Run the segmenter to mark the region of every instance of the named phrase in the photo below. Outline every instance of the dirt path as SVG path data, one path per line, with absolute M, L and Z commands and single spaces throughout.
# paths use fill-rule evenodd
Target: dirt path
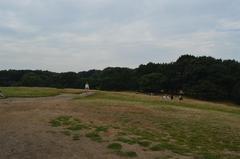
M 60 133 L 56 132 L 54 128 L 49 125 L 50 120 L 60 115 L 72 115 L 74 112 L 74 105 L 71 99 L 72 99 L 80 95 L 67 94 L 63 94 L 55 97 L 33 98 L 12 98 L 0 100 L 0 159 L 107 159 L 118 158 L 117 156 L 102 148 L 102 146 L 93 142 L 86 138 L 82 137 L 80 141 L 69 140 L 69 138 Z M 84 96 L 90 95 L 93 93 L 84 93 L 79 96 Z

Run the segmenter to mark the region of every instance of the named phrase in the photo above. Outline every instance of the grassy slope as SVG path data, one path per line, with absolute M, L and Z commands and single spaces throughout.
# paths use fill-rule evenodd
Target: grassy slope
M 104 114 L 104 119 L 114 120 L 119 123 L 121 128 L 150 141 L 159 143 L 159 148 L 169 150 L 178 154 L 194 156 L 197 158 L 228 158 L 236 159 L 240 157 L 240 108 L 223 104 L 199 101 L 190 99 L 186 99 L 182 102 L 177 101 L 163 101 L 158 97 L 149 96 L 131 93 L 99 92 L 94 95 L 86 98 L 81 98 L 77 101 L 80 105 L 89 106 L 101 113 Z M 127 111 L 120 111 L 123 107 L 127 107 Z M 110 108 L 111 112 L 106 113 Z M 143 111 L 139 111 L 142 109 L 146 109 Z
M 147 106 L 166 106 L 175 108 L 176 107 L 182 107 L 187 108 L 204 110 L 213 111 L 219 111 L 225 113 L 230 113 L 239 114 L 240 116 L 240 106 L 229 104 L 216 103 L 204 101 L 196 100 L 187 98 L 180 102 L 176 99 L 172 101 L 166 101 L 162 100 L 159 96 L 149 96 L 142 94 L 115 92 L 99 92 L 93 96 L 88 97 L 88 99 L 92 99 L 94 101 L 99 101 L 99 102 L 107 100 L 108 102 L 112 101 L 113 103 L 117 101 L 117 103 L 122 103 L 126 102 L 129 104 L 139 104 Z
M 65 89 L 47 88 L 29 87 L 0 87 L 0 89 L 5 96 L 8 97 L 41 97 L 54 96 L 58 95 L 62 93 L 80 93 L 83 91 L 76 89 Z

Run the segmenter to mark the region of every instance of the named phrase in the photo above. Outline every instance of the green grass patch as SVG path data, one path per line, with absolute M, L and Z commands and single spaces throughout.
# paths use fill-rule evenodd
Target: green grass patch
M 127 137 L 119 137 L 115 140 L 117 141 L 121 141 L 119 142 L 125 143 L 131 145 L 138 143 L 135 141 L 136 140 L 125 138 Z
M 149 147 L 152 143 L 153 142 L 147 141 L 138 141 L 137 143 L 141 146 L 145 147 Z
M 122 151 L 122 145 L 119 143 L 111 143 L 113 144 L 109 144 L 107 147 L 107 148 L 112 150 L 118 155 L 122 157 L 129 157 L 130 158 L 137 157 L 137 153 L 132 151 Z
M 81 121 L 77 119 L 72 118 L 74 117 L 68 116 L 62 116 L 58 117 L 50 122 L 51 123 L 53 127 L 58 127 L 62 126 L 69 130 L 74 131 L 82 130 L 83 129 L 87 129 L 88 127 L 89 126 L 82 124 L 84 123 L 79 122 Z
M 127 133 L 122 131 L 121 131 L 116 134 L 119 136 L 123 136 L 127 135 Z
M 70 121 L 72 118 L 71 116 L 61 116 L 55 119 L 59 121 L 64 125 L 68 125 L 71 124 Z
M 73 121 L 71 116 L 59 116 L 61 117 L 56 117 L 58 118 L 54 119 L 51 121 L 50 122 L 53 127 L 58 127 L 66 125 L 71 125 L 74 120 Z
M 183 155 L 186 155 L 191 152 L 191 150 L 186 148 L 183 146 L 173 144 L 165 143 L 159 143 L 161 144 L 157 144 L 151 147 L 150 146 L 150 150 L 155 151 L 170 150 L 175 153 Z
M 94 132 L 87 133 L 86 136 L 87 137 L 91 139 L 93 141 L 98 142 L 102 142 L 102 138 L 101 137 L 98 133 L 94 131 Z
M 160 138 L 159 135 L 155 134 L 155 133 L 145 130 L 133 127 L 129 128 L 128 128 L 125 130 L 133 134 L 134 135 L 139 136 L 138 140 L 144 140 L 155 141 L 159 141 Z
M 74 123 L 76 124 L 71 124 L 67 129 L 72 131 L 76 131 L 84 129 L 87 129 L 89 127 L 80 123 Z
M 72 117 L 73 116 L 60 116 L 55 119 L 51 121 L 50 122 L 52 127 L 60 127 L 65 130 L 61 132 L 63 133 L 63 134 L 67 136 L 72 136 L 73 140 L 79 140 L 80 138 L 80 133 L 79 131 L 83 129 L 88 129 L 88 126 L 84 125 L 81 121 L 77 119 Z
M 118 151 L 122 149 L 122 145 L 118 143 L 114 143 L 110 144 L 106 147 L 113 150 Z
M 62 126 L 61 122 L 57 120 L 53 120 L 50 122 L 52 127 L 58 127 Z
M 60 89 L 50 88 L 44 88 L 28 87 L 0 87 L 0 89 L 5 96 L 8 97 L 42 97 L 55 96 L 60 94 L 61 92 L 61 90 Z
M 195 159 L 217 159 L 221 158 L 221 155 L 217 154 L 213 154 L 208 152 L 204 153 L 202 155 L 196 156 L 195 155 Z M 225 158 L 230 159 L 236 159 L 238 158 L 232 157 L 230 155 Z
M 119 137 L 115 140 L 117 141 L 131 145 L 137 144 L 143 147 L 147 147 L 151 145 L 152 142 L 144 140 L 143 140 L 140 138 L 135 138 L 131 137 L 133 138 L 121 137 Z
M 155 151 L 161 151 L 166 149 L 162 146 L 164 145 L 158 144 L 153 146 L 150 148 L 150 150 Z
M 79 94 L 83 92 L 83 90 L 77 89 L 60 89 L 54 88 L 36 87 L 0 87 L 0 89 L 5 96 L 8 97 L 29 97 L 27 98 L 34 97 L 43 97 L 56 96 L 61 94 L 62 93 Z
M 104 126 L 97 126 L 95 130 L 97 132 L 107 132 L 109 128 L 110 127 Z

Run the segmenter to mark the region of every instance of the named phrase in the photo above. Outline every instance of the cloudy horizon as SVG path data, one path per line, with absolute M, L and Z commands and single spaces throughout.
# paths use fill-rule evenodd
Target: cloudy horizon
M 212 56 L 216 58 L 227 59 L 234 59 L 240 62 L 240 1 L 232 0 L 211 0 L 207 1 L 193 0 L 134 0 L 130 1 L 126 0 L 92 0 L 90 1 L 80 0 L 0 0 L 0 70 L 7 69 L 37 69 L 61 72 L 68 71 L 80 71 L 92 69 L 102 69 L 109 66 L 113 67 L 117 66 L 134 68 L 141 64 L 145 64 L 149 62 L 154 62 L 158 63 L 175 61 L 180 56 L 184 54 L 190 54 L 198 56 Z

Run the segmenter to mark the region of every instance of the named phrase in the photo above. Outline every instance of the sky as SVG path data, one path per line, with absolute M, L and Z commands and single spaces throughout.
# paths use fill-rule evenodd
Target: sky
M 198 56 L 212 56 L 216 58 L 240 60 L 240 0 L 0 0 L 0 70 L 7 69 L 37 69 L 54 71 L 58 72 L 73 71 L 80 71 L 92 69 L 102 69 L 109 66 L 116 67 L 118 66 L 134 68 L 141 64 L 145 64 L 149 62 L 163 63 L 175 61 L 180 56 L 184 54 L 190 54 Z

